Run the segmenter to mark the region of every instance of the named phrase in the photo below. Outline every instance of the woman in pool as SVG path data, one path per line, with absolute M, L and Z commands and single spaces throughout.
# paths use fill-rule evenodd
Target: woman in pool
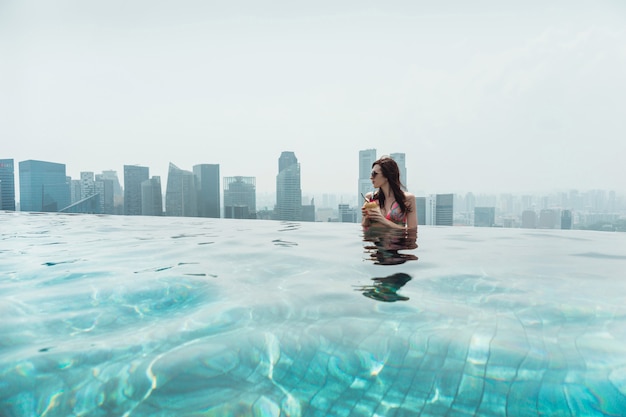
M 374 187 L 378 189 L 373 193 L 368 193 L 365 197 L 370 203 L 375 201 L 378 205 L 373 207 L 367 207 L 374 205 L 365 203 L 362 208 L 362 225 L 365 227 L 376 225 L 380 225 L 392 228 L 403 229 L 401 228 L 417 229 L 416 200 L 414 195 L 403 191 L 403 186 L 400 180 L 400 173 L 397 163 L 391 158 L 387 156 L 383 156 L 372 164 L 372 170 L 370 178 Z

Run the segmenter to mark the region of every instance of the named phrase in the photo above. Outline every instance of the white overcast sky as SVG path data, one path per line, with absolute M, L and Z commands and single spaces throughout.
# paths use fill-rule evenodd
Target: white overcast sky
M 122 181 L 124 164 L 145 165 L 165 183 L 169 161 L 188 171 L 198 163 L 220 163 L 222 176 L 256 176 L 258 192 L 274 192 L 280 152 L 293 150 L 301 163 L 303 193 L 357 192 L 358 150 L 376 148 L 379 154 L 406 152 L 409 189 L 419 194 L 443 192 L 517 192 L 602 189 L 626 192 L 626 0 L 568 1 L 372 1 L 364 0 L 270 1 L 40 0 L 0 0 L 0 158 L 37 159 L 67 164 L 67 173 L 76 179 L 82 171 L 117 170 Z

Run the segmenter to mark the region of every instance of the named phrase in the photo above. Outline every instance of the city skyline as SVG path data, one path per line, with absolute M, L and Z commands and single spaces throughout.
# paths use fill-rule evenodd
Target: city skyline
M 574 188 L 625 191 L 623 157 L 626 152 L 626 122 L 621 114 L 626 95 L 626 3 L 600 0 L 586 5 L 563 1 L 510 4 L 495 1 L 438 3 L 420 1 L 316 3 L 303 5 L 280 2 L 219 4 L 191 0 L 183 5 L 168 1 L 87 3 L 69 0 L 61 7 L 56 3 L 7 1 L 0 4 L 0 49 L 4 58 L 0 68 L 0 111 L 6 116 L 0 121 L 1 155 L 19 161 L 32 159 L 65 163 L 73 179 L 85 171 L 122 170 L 124 165 L 149 166 L 151 175 L 166 178 L 170 162 L 186 168 L 201 163 L 220 164 L 223 176 L 255 176 L 257 192 L 271 192 L 275 186 L 274 159 L 284 150 L 295 151 L 302 166 L 302 192 L 352 193 L 358 180 L 357 151 L 375 147 L 379 153 L 405 152 L 409 191 L 419 194 L 457 192 L 543 192 Z

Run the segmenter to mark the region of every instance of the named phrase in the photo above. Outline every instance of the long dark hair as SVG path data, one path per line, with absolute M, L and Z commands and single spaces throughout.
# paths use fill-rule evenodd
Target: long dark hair
M 382 175 L 387 179 L 391 190 L 402 212 L 407 213 L 411 211 L 411 208 L 406 206 L 405 201 L 405 194 L 403 190 L 405 188 L 400 179 L 400 173 L 398 165 L 391 157 L 384 156 L 372 163 L 372 168 L 376 165 L 380 166 Z M 378 200 L 381 207 L 384 207 L 385 201 L 384 193 L 379 190 L 375 192 L 373 197 Z

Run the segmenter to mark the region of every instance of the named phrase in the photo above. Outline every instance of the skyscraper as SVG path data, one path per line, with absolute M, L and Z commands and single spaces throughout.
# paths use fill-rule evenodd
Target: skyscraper
M 442 226 L 453 226 L 453 194 L 436 194 L 436 203 L 435 224 Z
M 245 219 L 256 218 L 256 181 L 255 177 L 250 177 L 237 176 L 233 177 L 224 177 L 224 217 L 228 218 Z
M 160 177 L 158 176 L 154 176 L 150 179 L 146 180 L 141 183 L 142 201 L 142 215 L 147 216 L 159 216 L 163 215 L 162 203 L 162 191 Z
M 277 197 L 275 211 L 275 219 L 282 220 L 301 221 L 302 197 L 300 173 L 300 166 L 294 152 L 283 151 L 279 159 L 279 172 L 277 176 Z
M 493 227 L 495 224 L 495 207 L 474 207 L 474 227 Z
M 373 191 L 372 183 L 370 177 L 372 169 L 372 165 L 376 160 L 376 149 L 359 150 L 359 166 L 358 189 L 357 201 L 361 202 L 361 205 L 364 201 L 363 196 Z M 360 210 L 357 210 L 357 221 L 361 221 L 361 214 Z
M 197 217 L 198 213 L 198 206 L 197 193 L 194 174 L 190 171 L 182 170 L 172 163 L 169 166 L 166 193 L 166 216 L 173 216 Z
M 94 186 L 94 192 L 99 195 L 100 213 L 105 214 L 114 214 L 114 180 L 106 178 L 101 174 L 95 175 Z
M 95 187 L 94 172 L 81 172 L 80 175 L 81 193 L 80 200 L 91 196 L 95 193 Z
M 391 153 L 390 156 L 397 164 L 399 168 L 400 174 L 400 179 L 402 184 L 405 188 L 406 189 L 408 187 L 407 182 L 406 158 L 406 157 L 405 153 Z
M 142 215 L 141 189 L 141 183 L 149 178 L 149 168 L 135 165 L 124 165 L 124 215 Z
M 15 189 L 14 166 L 14 159 L 0 159 L 0 210 L 4 210 L 15 211 L 16 206 L 15 203 Z
M 219 164 L 200 164 L 193 166 L 193 173 L 195 177 L 197 193 L 198 207 L 198 216 L 203 217 L 216 218 L 220 218 L 220 177 Z
M 66 168 L 64 164 L 43 161 L 31 160 L 27 160 L 19 163 L 20 195 L 20 207 L 21 211 L 53 212 L 57 212 L 70 205 L 70 190 L 66 175 Z

